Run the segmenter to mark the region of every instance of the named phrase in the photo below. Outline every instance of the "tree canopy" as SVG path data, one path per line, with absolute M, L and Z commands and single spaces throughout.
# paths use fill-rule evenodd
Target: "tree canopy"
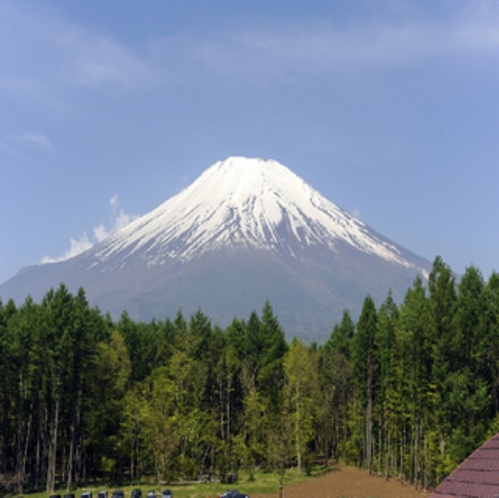
M 384 476 L 395 475 L 424 488 L 435 486 L 465 458 L 499 428 L 499 276 L 494 272 L 486 282 L 477 268 L 470 266 L 459 280 L 441 258 L 436 258 L 427 284 L 418 276 L 400 304 L 395 303 L 389 290 L 379 307 L 366 295 L 359 319 L 353 321 L 347 309 L 324 345 L 307 345 L 296 338 L 289 344 L 269 301 L 265 302 L 260 315 L 254 310 L 247 319 L 237 317 L 223 330 L 200 310 L 185 318 L 180 310 L 172 320 L 135 323 L 125 311 L 116 322 L 88 304 L 83 288 L 74 296 L 64 285 L 48 291 L 39 304 L 28 297 L 19 307 L 11 300 L 0 304 L 0 476 L 0 486 L 19 492 L 45 489 L 49 492 L 62 485 L 69 490 L 90 479 L 101 479 L 111 483 L 135 482 L 146 475 L 162 482 L 216 475 L 224 481 L 244 466 L 251 474 L 258 467 L 278 470 L 282 475 L 290 465 L 306 473 L 315 457 L 345 461 Z

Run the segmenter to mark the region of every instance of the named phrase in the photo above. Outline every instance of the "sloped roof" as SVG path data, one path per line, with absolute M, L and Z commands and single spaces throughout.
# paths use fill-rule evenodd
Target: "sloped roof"
M 499 433 L 485 443 L 471 455 L 446 478 L 434 491 L 429 498 L 494 498 L 499 497 Z

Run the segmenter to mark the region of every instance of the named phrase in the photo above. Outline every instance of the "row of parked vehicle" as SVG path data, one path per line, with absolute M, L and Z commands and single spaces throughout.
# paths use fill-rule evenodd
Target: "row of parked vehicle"
M 247 495 L 241 494 L 239 491 L 235 490 L 229 490 L 218 497 L 221 498 L 249 498 L 249 496 Z
M 131 494 L 131 498 L 142 498 L 142 490 L 138 488 L 134 489 L 133 489 Z M 161 498 L 173 498 L 173 494 L 171 490 L 167 489 L 165 489 L 161 494 Z M 146 494 L 146 498 L 159 498 L 159 494 L 157 494 L 155 490 L 149 490 Z M 118 496 L 114 496 L 114 492 L 112 498 L 124 498 L 123 496 L 119 497 Z
M 166 489 L 161 494 L 161 496 L 154 490 L 147 491 L 146 498 L 173 498 L 172 490 Z M 242 494 L 235 490 L 229 490 L 218 497 L 221 498 L 249 498 L 249 496 Z M 125 494 L 123 490 L 116 490 L 111 493 L 111 498 L 125 498 Z M 142 498 L 142 490 L 138 488 L 132 490 L 131 494 L 131 498 Z M 109 498 L 108 491 L 99 491 L 96 496 L 96 498 Z M 93 492 L 83 492 L 79 498 L 93 498 Z M 65 494 L 63 498 L 76 498 L 74 494 Z M 61 498 L 61 495 L 51 495 L 50 498 Z
M 96 494 L 96 498 L 117 498 L 125 498 L 125 494 L 123 490 L 115 490 L 109 495 L 108 491 L 100 491 Z M 173 498 L 173 494 L 171 490 L 166 489 L 160 494 L 155 490 L 149 490 L 146 494 L 146 498 Z M 131 498 L 142 498 L 142 490 L 138 488 L 132 490 L 131 494 Z M 93 492 L 83 492 L 79 498 L 93 498 Z M 65 494 L 63 498 L 76 498 L 74 494 Z M 61 495 L 55 494 L 50 496 L 50 498 L 61 498 Z

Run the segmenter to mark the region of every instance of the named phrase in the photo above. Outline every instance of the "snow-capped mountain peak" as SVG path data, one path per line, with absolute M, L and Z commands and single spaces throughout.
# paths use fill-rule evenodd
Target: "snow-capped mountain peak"
M 396 246 L 368 229 L 366 225 L 325 198 L 294 173 L 276 161 L 241 157 L 230 157 L 213 165 L 188 187 L 149 213 L 140 218 L 109 238 L 96 248 L 96 256 L 101 262 L 124 251 L 127 254 L 141 252 L 140 257 L 150 264 L 162 264 L 168 260 L 174 259 L 185 262 L 200 254 L 224 248 L 256 248 L 294 255 L 293 248 L 297 246 L 326 246 L 335 252 L 338 241 L 342 241 L 359 250 L 408 267 L 413 265 L 404 258 Z
M 427 276 L 432 263 L 389 240 L 331 202 L 283 165 L 275 161 L 231 157 L 213 165 L 188 187 L 149 213 L 139 218 L 90 249 L 65 261 L 28 267 L 0 286 L 0 297 L 5 300 L 12 297 L 20 302 L 28 295 L 40 300 L 48 289 L 64 282 L 73 293 L 83 286 L 90 301 L 117 318 L 125 308 L 134 320 L 166 319 L 181 310 L 188 315 L 200 308 L 223 328 L 236 317 L 246 317 L 269 299 L 289 337 L 301 337 L 307 340 L 326 340 L 345 309 L 350 310 L 354 318 L 360 313 L 362 301 L 368 293 L 380 304 L 391 288 L 395 301 L 400 302 L 417 275 Z

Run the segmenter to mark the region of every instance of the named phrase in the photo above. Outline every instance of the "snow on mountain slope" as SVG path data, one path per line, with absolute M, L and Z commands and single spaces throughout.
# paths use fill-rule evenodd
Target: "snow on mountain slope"
M 135 253 L 149 265 L 163 264 L 170 259 L 185 262 L 202 253 L 228 247 L 265 249 L 293 255 L 295 244 L 302 246 L 326 246 L 335 252 L 337 242 L 342 241 L 361 251 L 404 266 L 415 268 L 414 264 L 406 260 L 395 245 L 373 233 L 361 222 L 329 201 L 286 167 L 273 160 L 266 161 L 258 158 L 231 157 L 213 165 L 188 187 L 154 210 L 140 218 L 95 247 L 95 255 L 100 263 L 116 256 L 121 259 Z
M 109 313 L 116 320 L 125 309 L 134 320 L 170 319 L 180 309 L 187 316 L 200 309 L 223 328 L 235 317 L 245 318 L 269 299 L 289 338 L 297 337 L 325 342 L 347 308 L 354 319 L 359 316 L 364 298 L 369 293 L 379 306 L 390 289 L 396 302 L 400 302 L 418 274 L 427 277 L 431 263 L 389 240 L 326 199 L 291 171 L 275 161 L 231 157 L 210 167 L 190 186 L 160 206 L 84 252 L 64 261 L 26 267 L 0 286 L 0 298 L 5 302 L 12 297 L 19 304 L 29 295 L 35 300 L 41 300 L 48 290 L 64 282 L 73 294 L 83 287 L 90 303 Z

